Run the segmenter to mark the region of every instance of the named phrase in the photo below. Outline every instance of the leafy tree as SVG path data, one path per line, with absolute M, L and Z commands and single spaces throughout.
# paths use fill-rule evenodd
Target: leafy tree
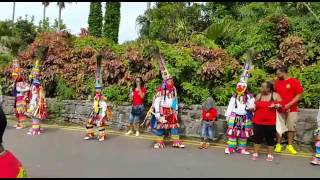
M 102 19 L 103 21 L 101 6 L 101 2 L 91 2 L 90 5 L 90 11 L 88 19 L 89 28 L 88 29 L 90 34 L 96 37 L 101 37 L 102 29 Z
M 121 3 L 119 2 L 106 2 L 104 21 L 103 32 L 103 37 L 107 38 L 117 43 L 118 43 L 118 37 L 120 22 L 120 17 L 121 19 L 120 13 Z

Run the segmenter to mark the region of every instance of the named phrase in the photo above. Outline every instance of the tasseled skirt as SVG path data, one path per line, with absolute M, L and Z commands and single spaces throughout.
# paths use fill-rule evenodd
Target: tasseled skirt
M 166 121 L 168 122 L 166 123 L 162 123 L 159 121 L 157 121 L 156 129 L 175 129 L 180 127 L 176 116 L 174 113 L 174 111 L 170 108 L 161 108 L 161 112 L 160 113 L 164 116 Z
M 24 121 L 28 118 L 27 117 L 25 114 L 27 109 L 27 103 L 24 96 L 17 96 L 15 99 L 16 106 L 16 110 L 15 114 L 17 119 L 19 122 Z
M 233 113 L 229 116 L 228 121 L 228 126 L 227 135 L 229 136 L 233 136 L 241 138 L 247 138 L 253 135 L 252 124 L 251 119 L 246 115 L 238 115 L 234 113 Z

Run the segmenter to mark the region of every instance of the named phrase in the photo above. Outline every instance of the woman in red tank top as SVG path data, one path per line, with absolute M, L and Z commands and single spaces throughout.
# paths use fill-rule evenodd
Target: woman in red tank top
M 257 95 L 255 103 L 255 113 L 253 118 L 254 132 L 254 152 L 252 156 L 252 160 L 256 160 L 258 157 L 258 152 L 263 141 L 265 139 L 268 146 L 268 150 L 267 161 L 273 161 L 273 146 L 275 145 L 276 127 L 276 117 L 277 109 L 280 109 L 282 107 L 281 102 L 282 101 L 280 97 L 277 93 L 273 92 L 273 84 L 270 82 L 264 82 L 261 87 L 260 94 Z

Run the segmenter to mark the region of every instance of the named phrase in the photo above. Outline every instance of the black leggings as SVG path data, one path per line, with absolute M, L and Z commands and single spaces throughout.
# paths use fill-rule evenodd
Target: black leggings
M 1 105 L 0 108 L 0 145 L 2 144 L 3 140 L 3 136 L 5 129 L 7 125 L 7 122 L 6 117 L 3 111 Z
M 274 146 L 275 144 L 276 129 L 275 125 L 262 125 L 254 124 L 253 128 L 254 134 L 254 143 L 257 144 L 262 144 L 262 143 L 265 137 L 266 141 L 266 142 L 268 146 Z

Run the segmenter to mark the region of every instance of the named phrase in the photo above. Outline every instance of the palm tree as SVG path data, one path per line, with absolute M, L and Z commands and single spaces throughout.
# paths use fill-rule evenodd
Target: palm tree
M 65 9 L 65 2 L 57 2 L 57 4 L 59 8 L 59 12 L 58 25 L 58 29 L 61 30 L 60 28 L 62 20 L 61 16 L 61 12 L 64 7 Z M 69 2 L 67 3 L 71 3 L 73 2 Z
M 44 6 L 43 11 L 43 22 L 45 22 L 46 14 L 46 9 L 49 5 L 50 2 L 42 2 L 43 6 Z
M 12 22 L 14 22 L 15 14 L 15 8 L 16 2 L 13 2 L 13 7 L 12 18 Z
M 61 21 L 61 12 L 64 7 L 65 9 L 65 2 L 57 2 L 58 8 L 59 6 L 59 10 L 58 25 L 58 30 L 62 30 L 60 29 Z
M 151 2 L 147 2 L 147 10 L 150 10 L 151 8 Z

